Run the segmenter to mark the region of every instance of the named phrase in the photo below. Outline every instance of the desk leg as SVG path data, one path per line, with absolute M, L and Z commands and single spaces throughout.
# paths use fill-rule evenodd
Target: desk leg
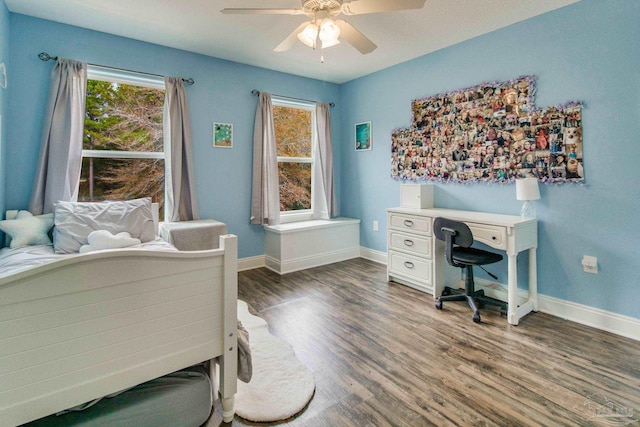
M 508 255 L 508 322 L 513 325 L 518 325 L 519 319 L 517 315 L 518 309 L 517 286 L 517 254 L 512 255 Z
M 536 248 L 534 247 L 529 249 L 529 299 L 533 305 L 533 311 L 538 312 L 537 286 L 537 265 Z

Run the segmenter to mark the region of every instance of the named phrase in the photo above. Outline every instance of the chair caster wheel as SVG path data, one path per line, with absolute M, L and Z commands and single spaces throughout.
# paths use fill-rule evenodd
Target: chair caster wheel
M 435 308 L 439 310 L 443 310 L 442 309 L 443 306 L 441 301 L 437 301 L 435 304 Z
M 475 313 L 474 313 L 473 317 L 473 321 L 476 323 L 481 323 L 481 318 L 479 313 L 477 312 Z
M 500 311 L 500 315 L 503 316 L 503 314 L 506 318 L 507 314 L 507 309 L 505 308 L 501 308 Z
M 445 287 L 443 290 L 441 295 L 444 296 L 450 295 L 451 293 L 450 289 Z

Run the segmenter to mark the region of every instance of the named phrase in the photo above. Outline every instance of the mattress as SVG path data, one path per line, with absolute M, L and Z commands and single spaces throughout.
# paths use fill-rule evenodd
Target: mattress
M 4 248 L 0 249 L 0 277 L 2 277 L 40 265 L 68 257 L 75 256 L 79 254 L 55 254 L 52 245 L 36 245 L 16 249 Z M 160 239 L 155 240 L 121 249 L 119 250 L 133 250 L 138 249 L 167 251 L 178 251 L 174 246 Z
M 111 397 L 102 398 L 90 407 L 91 402 L 59 415 L 52 415 L 24 425 L 23 427 L 176 427 L 199 427 L 209 418 L 212 407 L 212 390 L 210 378 L 201 364 L 149 381 Z

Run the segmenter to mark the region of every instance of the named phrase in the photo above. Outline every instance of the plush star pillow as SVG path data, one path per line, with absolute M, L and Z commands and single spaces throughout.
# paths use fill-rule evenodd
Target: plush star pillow
M 15 219 L 0 221 L 0 230 L 8 234 L 11 238 L 10 248 L 15 249 L 31 245 L 51 245 L 52 243 L 48 234 L 54 223 L 53 217 L 52 213 L 38 216 L 34 216 L 28 211 L 19 211 Z

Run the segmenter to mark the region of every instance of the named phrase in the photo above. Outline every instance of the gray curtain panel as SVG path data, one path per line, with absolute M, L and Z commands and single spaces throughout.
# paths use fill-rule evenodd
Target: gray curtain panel
M 170 154 L 167 160 L 169 164 L 166 169 L 165 182 L 167 206 L 165 212 L 165 220 L 172 221 L 186 221 L 199 219 L 195 189 L 194 170 L 192 156 L 192 140 L 190 116 L 182 79 L 177 77 L 165 77 L 165 97 L 163 122 L 165 147 L 169 147 Z
M 333 166 L 331 126 L 330 106 L 326 103 L 317 103 L 316 108 L 317 134 L 318 142 L 315 149 L 315 156 L 316 160 L 312 182 L 313 188 L 313 217 L 316 219 L 328 219 L 339 215 L 336 199 L 333 175 Z
M 261 224 L 276 225 L 280 223 L 279 181 L 278 176 L 277 154 L 271 95 L 262 91 L 259 96 L 259 101 L 256 113 L 254 131 L 253 170 L 252 191 L 251 224 Z
M 38 164 L 29 206 L 29 211 L 35 215 L 52 212 L 54 204 L 58 201 L 77 201 L 82 159 L 82 148 L 86 94 L 87 68 L 86 63 L 60 58 L 52 70 L 50 82 L 49 97 L 46 111 Z

